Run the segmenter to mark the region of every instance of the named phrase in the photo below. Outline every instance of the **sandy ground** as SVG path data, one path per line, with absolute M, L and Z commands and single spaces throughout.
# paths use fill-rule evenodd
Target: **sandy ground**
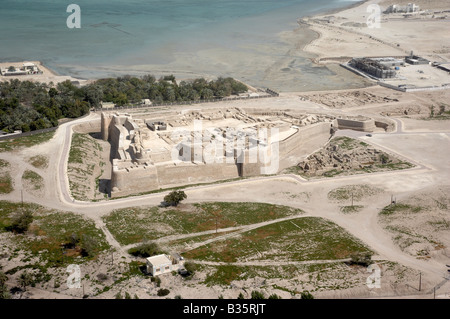
M 400 55 L 408 54 L 412 51 L 434 61 L 445 61 L 450 59 L 450 18 L 444 14 L 436 14 L 433 18 L 433 13 L 412 16 L 405 19 L 401 14 L 382 14 L 380 28 L 370 28 L 365 26 L 355 27 L 341 24 L 356 23 L 367 24 L 367 18 L 371 15 L 367 11 L 368 5 L 379 4 L 383 12 L 393 1 L 370 0 L 360 6 L 329 15 L 316 16 L 305 21 L 312 24 L 312 29 L 320 34 L 320 38 L 308 45 L 306 51 L 317 54 L 320 58 L 346 56 L 377 56 Z M 423 9 L 449 9 L 448 2 L 441 0 L 417 1 L 415 3 L 420 6 L 424 3 Z M 447 17 L 440 20 L 441 15 Z

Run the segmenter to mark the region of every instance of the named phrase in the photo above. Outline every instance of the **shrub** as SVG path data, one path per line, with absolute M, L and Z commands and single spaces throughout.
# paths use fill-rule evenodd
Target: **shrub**
M 366 253 L 355 253 L 350 256 L 351 258 L 351 259 L 350 263 L 366 267 L 367 267 L 373 262 L 371 260 L 372 254 L 368 252 L 364 252 Z
M 97 276 L 98 279 L 103 282 L 104 280 L 105 282 L 108 278 L 108 277 L 107 275 L 103 273 L 99 273 Z
M 83 236 L 82 245 L 82 255 L 86 257 L 91 257 L 95 255 L 97 249 L 98 243 L 96 239 L 90 236 L 86 235 Z
M 191 278 L 195 273 L 198 268 L 198 265 L 192 262 L 185 262 L 184 267 L 187 270 L 188 274 L 186 277 Z
M 301 293 L 301 299 L 314 299 L 314 297 L 310 292 L 306 291 L 305 291 Z
M 11 225 L 6 229 L 17 233 L 23 233 L 27 231 L 29 227 L 29 226 L 33 221 L 33 216 L 31 212 L 29 211 L 25 211 L 18 213 L 14 216 L 13 216 Z
M 252 291 L 251 295 L 251 299 L 265 299 L 265 297 L 263 293 L 258 291 Z
M 166 289 L 159 289 L 157 293 L 157 295 L 161 297 L 161 296 L 165 296 L 169 294 L 170 292 L 170 290 Z
M 281 297 L 276 294 L 273 294 L 269 296 L 268 299 L 283 299 Z
M 20 276 L 18 281 L 19 281 L 20 286 L 25 290 L 27 289 L 25 288 L 33 283 L 33 279 L 32 275 L 27 272 L 23 272 Z

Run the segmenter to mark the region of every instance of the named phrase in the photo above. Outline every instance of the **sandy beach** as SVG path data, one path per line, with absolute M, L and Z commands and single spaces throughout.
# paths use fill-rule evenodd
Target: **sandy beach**
M 382 14 L 379 28 L 368 28 L 367 19 L 370 14 L 366 9 L 371 5 L 379 5 L 383 13 L 390 4 L 406 5 L 409 1 L 377 0 L 372 0 L 355 7 L 331 14 L 321 15 L 302 19 L 301 22 L 306 24 L 321 36 L 306 47 L 306 51 L 317 55 L 316 62 L 323 63 L 336 62 L 338 57 L 381 56 L 391 55 L 396 56 L 408 55 L 411 51 L 433 61 L 443 62 L 450 59 L 450 23 L 448 12 L 441 12 L 450 9 L 448 2 L 442 0 L 416 1 L 423 12 L 405 17 L 402 13 Z
M 17 79 L 23 81 L 32 81 L 45 83 L 49 83 L 53 82 L 55 84 L 66 81 L 67 80 L 77 82 L 84 84 L 88 82 L 88 81 L 75 78 L 71 76 L 63 76 L 58 74 L 53 70 L 45 66 L 39 61 L 23 61 L 19 62 L 6 62 L 0 63 L 0 69 L 6 69 L 11 66 L 13 66 L 17 69 L 21 68 L 25 62 L 29 62 L 34 63 L 39 69 L 43 73 L 39 74 L 30 75 L 8 76 L 0 76 L 0 81 L 8 81 L 12 79 Z

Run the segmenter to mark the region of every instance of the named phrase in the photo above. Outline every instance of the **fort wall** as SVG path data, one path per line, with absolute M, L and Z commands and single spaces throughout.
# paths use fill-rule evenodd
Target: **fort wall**
M 374 131 L 376 127 L 375 125 L 375 121 L 372 119 L 352 120 L 354 119 L 337 119 L 338 128 L 341 129 L 350 129 L 360 131 L 368 132 L 372 132 Z
M 241 177 L 258 176 L 264 174 L 274 174 L 291 165 L 286 159 L 291 158 L 297 159 L 302 156 L 306 156 L 323 146 L 329 139 L 334 128 L 345 129 L 351 129 L 369 132 L 375 130 L 375 124 L 383 127 L 383 123 L 366 118 L 356 119 L 335 119 L 331 121 L 328 119 L 305 126 L 295 126 L 287 120 L 292 116 L 283 111 L 275 111 L 263 112 L 259 111 L 260 115 L 282 116 L 287 125 L 277 123 L 280 132 L 296 127 L 296 132 L 261 152 L 260 148 L 244 149 L 243 158 L 236 160 L 238 155 L 236 148 L 231 154 L 236 162 L 226 163 L 225 157 L 221 160 L 223 154 L 217 154 L 219 161 L 210 164 L 206 163 L 193 163 L 194 159 L 203 158 L 203 146 L 191 149 L 191 158 L 184 161 L 173 161 L 169 152 L 164 151 L 153 153 L 148 158 L 132 159 L 133 154 L 126 149 L 133 144 L 133 136 L 139 132 L 139 126 L 128 115 L 102 115 L 101 124 L 102 137 L 110 140 L 112 152 L 114 158 L 111 177 L 111 197 L 123 196 L 165 188 L 190 184 L 214 182 L 221 180 Z M 274 153 L 269 152 L 277 152 L 278 157 L 273 157 Z M 195 157 L 195 151 L 202 153 Z M 278 159 L 278 163 L 271 162 Z M 256 150 L 256 158 L 250 157 L 255 155 Z

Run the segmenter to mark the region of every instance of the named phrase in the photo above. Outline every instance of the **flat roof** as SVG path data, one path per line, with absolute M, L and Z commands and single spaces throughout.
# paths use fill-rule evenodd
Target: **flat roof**
M 153 265 L 171 264 L 171 260 L 164 254 L 160 254 L 162 255 L 158 255 L 150 257 L 147 258 L 147 261 Z

